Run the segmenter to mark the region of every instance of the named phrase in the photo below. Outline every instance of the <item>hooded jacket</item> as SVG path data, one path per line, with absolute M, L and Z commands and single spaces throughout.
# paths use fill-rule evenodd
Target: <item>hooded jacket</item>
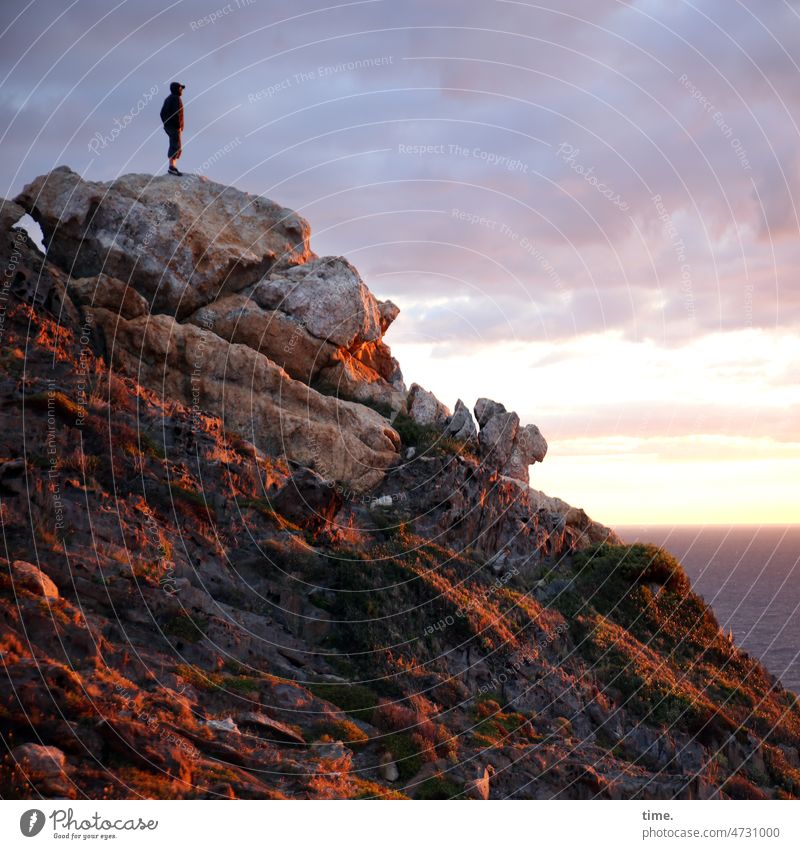
M 164 128 L 167 132 L 178 132 L 183 131 L 184 127 L 183 108 L 181 96 L 182 87 L 177 83 L 172 83 L 170 87 L 170 95 L 165 99 L 160 112 L 160 117 L 162 121 Z

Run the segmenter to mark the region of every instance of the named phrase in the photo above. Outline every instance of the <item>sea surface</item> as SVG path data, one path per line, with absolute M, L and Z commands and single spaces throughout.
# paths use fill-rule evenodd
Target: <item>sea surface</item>
M 654 526 L 614 527 L 625 542 L 651 542 L 668 550 L 682 563 L 696 591 L 712 606 L 723 630 L 732 629 L 735 642 L 757 658 L 791 690 L 800 694 L 800 526 L 691 526 L 671 527 Z

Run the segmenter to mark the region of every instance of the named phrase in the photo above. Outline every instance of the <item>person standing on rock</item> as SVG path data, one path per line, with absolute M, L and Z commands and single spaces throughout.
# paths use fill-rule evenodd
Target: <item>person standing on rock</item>
M 165 98 L 160 114 L 163 127 L 169 138 L 168 158 L 169 162 L 168 173 L 177 176 L 183 176 L 177 167 L 176 163 L 182 152 L 181 139 L 181 134 L 184 128 L 184 116 L 181 96 L 185 88 L 183 84 L 173 81 L 170 85 L 170 95 Z

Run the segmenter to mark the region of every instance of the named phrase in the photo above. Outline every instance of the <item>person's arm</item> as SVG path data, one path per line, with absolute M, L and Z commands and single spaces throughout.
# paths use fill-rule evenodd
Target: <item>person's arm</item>
M 184 116 L 182 100 L 179 100 L 178 113 L 178 123 L 179 131 L 183 132 L 184 126 Z

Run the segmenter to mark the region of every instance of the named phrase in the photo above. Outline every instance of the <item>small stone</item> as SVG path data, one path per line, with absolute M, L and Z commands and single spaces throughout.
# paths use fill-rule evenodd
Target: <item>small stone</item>
M 399 770 L 390 752 L 386 752 L 382 756 L 379 762 L 379 774 L 384 781 L 394 782 L 399 779 Z
M 34 593 L 49 599 L 59 599 L 59 591 L 54 582 L 36 566 L 26 561 L 18 560 L 13 562 L 12 569 L 14 582 Z
M 306 745 L 306 741 L 298 730 L 287 724 L 274 719 L 260 712 L 249 712 L 238 716 L 239 724 L 244 727 L 251 726 L 261 736 L 281 742 L 289 742 L 301 745 Z
M 66 757 L 63 751 L 54 746 L 45 746 L 31 743 L 27 743 L 17 747 L 11 751 L 11 756 L 15 764 L 15 769 L 22 778 L 30 783 L 41 793 L 48 796 L 74 797 L 75 792 L 66 770 Z
M 214 730 L 238 734 L 241 732 L 232 717 L 228 717 L 223 720 L 207 720 L 205 724 Z

